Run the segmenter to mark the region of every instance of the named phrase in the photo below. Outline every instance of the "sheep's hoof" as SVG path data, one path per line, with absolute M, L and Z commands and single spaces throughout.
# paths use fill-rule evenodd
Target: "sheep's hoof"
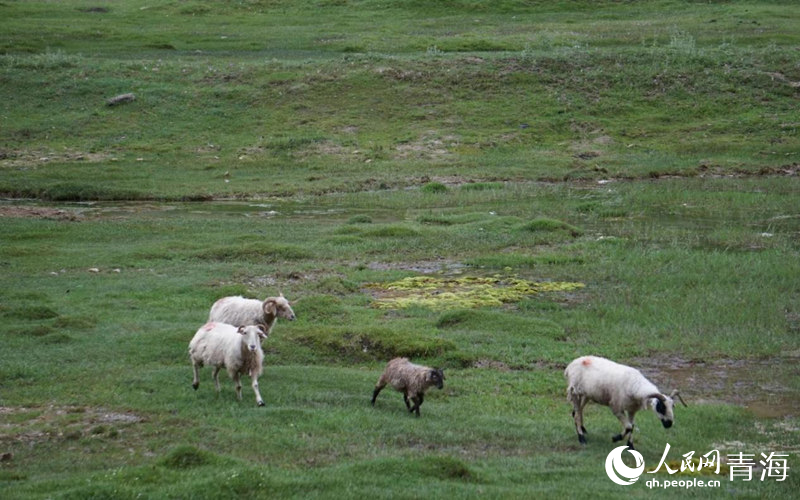
M 617 442 L 623 439 L 623 436 L 620 434 L 619 434 L 612 437 L 612 442 Z
M 199 383 L 193 383 L 192 386 L 194 390 L 197 390 L 199 386 Z
M 629 450 L 634 450 L 634 448 L 633 443 L 629 441 L 627 444 Z
M 582 445 L 586 445 L 587 441 L 584 435 L 578 435 L 579 443 Z
M 257 404 L 260 408 L 261 407 L 265 406 L 265 405 L 264 401 L 258 401 Z

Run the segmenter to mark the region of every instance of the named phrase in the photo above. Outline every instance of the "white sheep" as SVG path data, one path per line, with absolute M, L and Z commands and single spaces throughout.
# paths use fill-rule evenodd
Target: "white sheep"
M 409 412 L 415 413 L 418 418 L 420 414 L 419 407 L 423 403 L 426 390 L 435 385 L 438 389 L 442 389 L 445 377 L 442 369 L 431 368 L 411 363 L 407 358 L 397 358 L 390 360 L 374 388 L 371 404 L 374 406 L 377 396 L 388 383 L 396 390 L 403 393 L 404 401 Z M 413 408 L 409 402 L 409 397 L 414 404 Z
M 263 354 L 260 341 L 268 335 L 261 325 L 241 326 L 237 327 L 229 324 L 209 322 L 198 330 L 189 344 L 189 352 L 193 367 L 194 376 L 192 386 L 196 391 L 199 385 L 198 375 L 200 367 L 207 365 L 214 367 L 213 377 L 218 394 L 220 390 L 218 375 L 221 368 L 225 367 L 230 377 L 235 381 L 238 400 L 242 399 L 241 382 L 240 378 L 242 374 L 248 374 L 252 381 L 252 385 L 258 406 L 265 406 L 259 391 L 258 378 L 262 372 Z
M 635 415 L 639 410 L 653 409 L 665 428 L 671 428 L 674 418 L 674 404 L 673 397 L 677 396 L 686 407 L 676 388 L 669 397 L 665 395 L 652 383 L 643 376 L 639 370 L 597 356 L 584 356 L 573 360 L 566 368 L 564 373 L 567 380 L 567 399 L 573 406 L 573 417 L 580 444 L 586 444 L 585 431 L 583 424 L 583 409 L 589 401 L 608 406 L 623 426 L 623 432 L 612 437 L 613 443 L 628 437 L 627 446 L 633 450 L 633 440 L 632 435 Z
M 296 318 L 295 314 L 291 307 L 290 303 L 281 293 L 279 297 L 269 297 L 262 301 L 255 299 L 250 299 L 239 296 L 224 297 L 216 301 L 211 308 L 208 321 L 226 323 L 236 326 L 263 325 L 268 335 L 279 316 L 293 322 Z

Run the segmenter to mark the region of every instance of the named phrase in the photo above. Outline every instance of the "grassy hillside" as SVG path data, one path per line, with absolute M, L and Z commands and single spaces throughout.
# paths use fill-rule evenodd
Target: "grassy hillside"
M 492 2 L 492 9 L 478 2 L 416 2 L 116 2 L 101 6 L 80 2 L 17 2 L 4 5 L 2 51 L 3 180 L 0 191 L 10 196 L 55 199 L 190 199 L 225 196 L 282 195 L 404 187 L 436 178 L 450 182 L 552 180 L 777 173 L 797 170 L 797 11 L 792 3 L 604 2 Z M 137 95 L 134 103 L 108 108 L 105 100 L 129 91 Z
M 0 428 L 0 498 L 420 497 L 491 498 L 651 496 L 648 479 L 719 479 L 721 487 L 680 489 L 684 495 L 792 498 L 797 487 L 800 297 L 797 112 L 800 83 L 800 7 L 795 2 L 365 1 L 69 1 L 0 2 Z M 611 483 L 603 467 L 620 424 L 607 408 L 587 407 L 588 445 L 581 447 L 575 435 L 562 372 L 569 360 L 588 353 L 639 366 L 665 393 L 678 386 L 690 407 L 677 407 L 675 426 L 667 431 L 649 411 L 637 415 L 636 445 L 651 470 L 670 443 L 669 465 L 675 469 L 685 453 L 788 453 L 787 480 L 763 479 L 758 465 L 751 482 L 706 474 L 646 474 L 629 488 Z M 265 345 L 265 370 L 259 385 L 267 407 L 257 408 L 246 377 L 240 403 L 225 375 L 217 396 L 207 367 L 193 392 L 187 344 L 218 297 L 237 294 L 263 298 L 280 292 L 295 301 L 296 322 L 279 321 Z M 401 394 L 386 389 L 371 408 L 372 388 L 387 360 L 397 355 L 446 370 L 445 389 L 428 393 L 419 420 L 405 413 Z M 133 92 L 134 101 L 110 106 L 108 99 Z

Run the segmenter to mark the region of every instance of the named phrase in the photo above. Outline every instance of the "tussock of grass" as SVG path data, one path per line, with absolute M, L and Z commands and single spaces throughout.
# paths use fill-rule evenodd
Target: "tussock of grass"
M 295 336 L 296 342 L 313 346 L 321 355 L 339 360 L 357 361 L 374 360 L 384 361 L 396 357 L 424 358 L 441 356 L 455 347 L 454 342 L 415 331 L 402 331 L 378 327 L 363 328 L 356 331 L 347 327 L 316 326 L 312 331 Z
M 421 192 L 433 194 L 444 193 L 448 191 L 448 187 L 443 184 L 438 182 L 428 182 L 420 188 Z
M 159 465 L 172 469 L 185 469 L 202 466 L 213 465 L 219 463 L 219 458 L 211 452 L 191 446 L 181 445 L 172 450 L 158 461 Z
M 542 266 L 564 266 L 572 264 L 582 264 L 586 259 L 581 255 L 562 253 L 546 253 L 534 255 L 521 254 L 517 253 L 506 253 L 508 254 L 487 255 L 466 260 L 465 264 L 471 266 L 483 268 L 500 269 L 510 268 L 511 269 L 530 269 Z
M 244 243 L 234 244 L 206 249 L 196 253 L 195 258 L 220 261 L 238 260 L 268 262 L 295 261 L 311 258 L 313 254 L 307 250 L 298 246 L 292 245 L 271 244 L 264 242 L 248 242 Z
M 472 183 L 467 183 L 460 186 L 460 190 L 465 191 L 476 191 L 499 190 L 504 189 L 505 187 L 504 183 L 498 182 L 474 182 Z
M 413 228 L 397 225 L 389 225 L 370 230 L 363 232 L 366 236 L 382 238 L 404 238 L 418 236 L 419 232 Z
M 28 305 L 5 310 L 2 311 L 2 316 L 8 318 L 26 320 L 40 320 L 51 319 L 59 317 L 59 313 L 46 306 L 34 305 Z
M 523 230 L 533 232 L 566 232 L 575 237 L 582 235 L 583 231 L 577 227 L 562 221 L 549 218 L 541 217 L 533 220 L 525 224 L 520 228 Z
M 59 329 L 86 330 L 93 329 L 96 325 L 96 320 L 93 318 L 82 316 L 60 316 L 54 321 L 53 326 Z
M 36 325 L 23 328 L 10 330 L 10 333 L 17 335 L 21 335 L 35 337 L 42 337 L 47 336 L 51 334 L 55 331 L 51 326 L 45 325 Z
M 373 222 L 372 218 L 367 215 L 362 214 L 353 216 L 348 219 L 348 224 L 369 224 Z

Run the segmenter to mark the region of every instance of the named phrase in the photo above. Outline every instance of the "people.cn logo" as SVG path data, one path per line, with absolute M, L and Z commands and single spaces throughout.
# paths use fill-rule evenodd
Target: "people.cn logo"
M 606 459 L 605 466 L 608 477 L 615 483 L 623 486 L 635 483 L 644 471 L 645 467 L 643 456 L 638 452 L 625 446 L 620 446 L 611 451 Z M 636 466 L 632 468 L 627 466 L 623 460 L 622 453 L 626 450 L 634 457 Z

